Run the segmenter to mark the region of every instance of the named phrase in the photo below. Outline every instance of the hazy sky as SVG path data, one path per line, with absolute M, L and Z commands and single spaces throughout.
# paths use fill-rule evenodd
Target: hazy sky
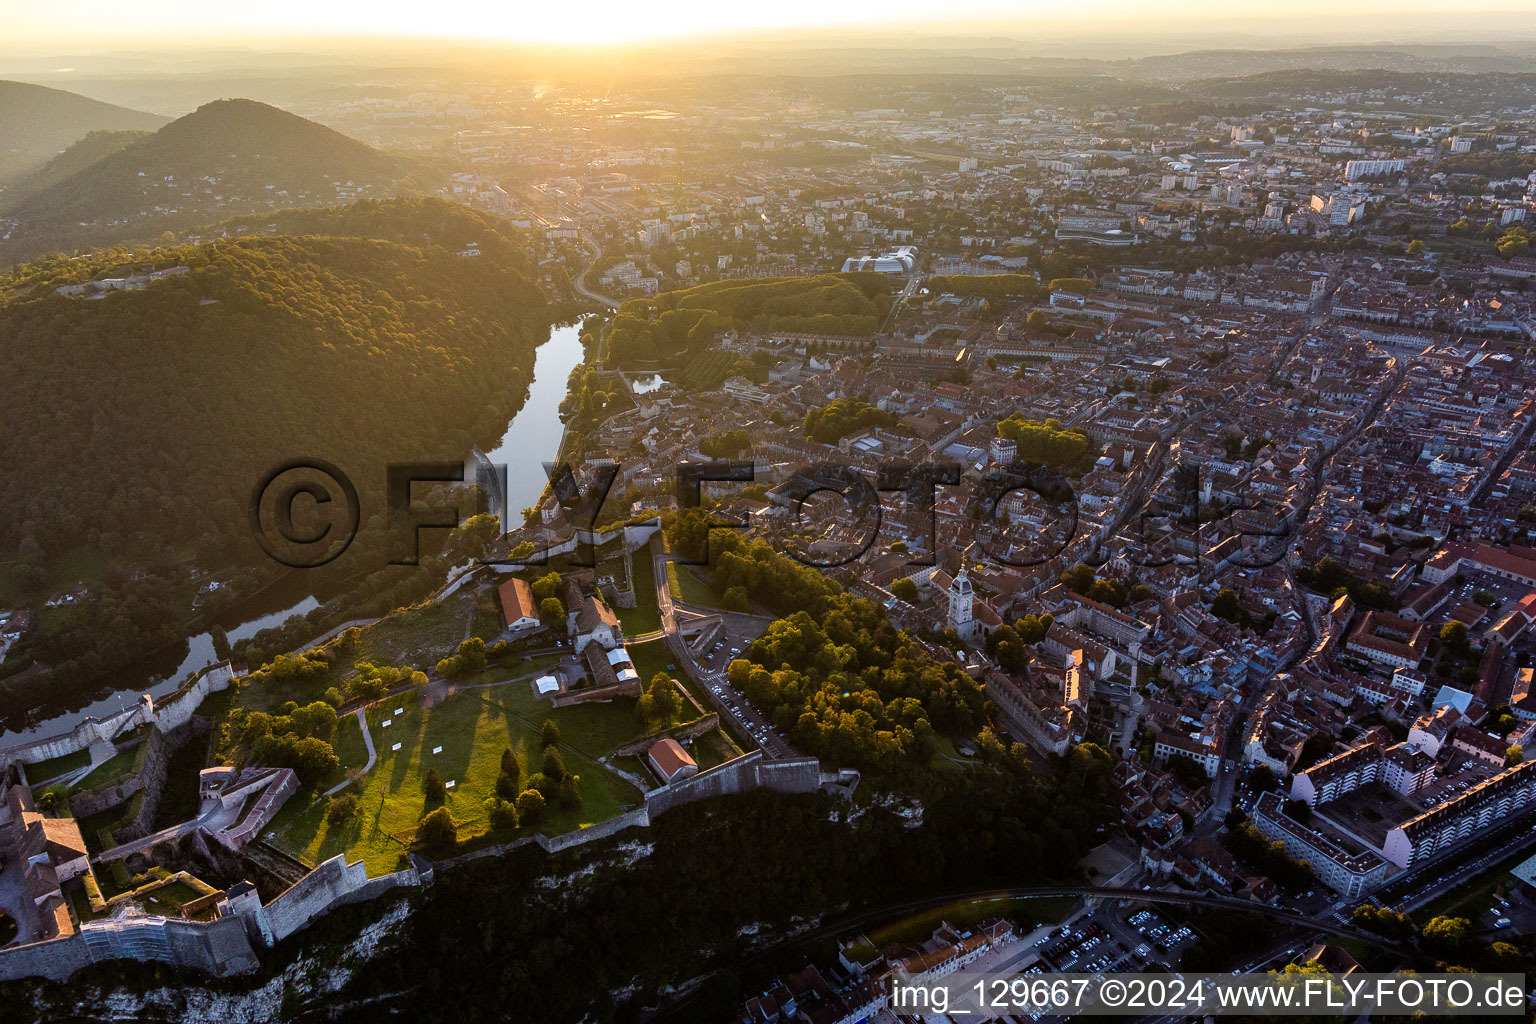
M 141 5 L 115 0 L 75 0 L 63 5 L 27 0 L 0 0 L 0 21 L 11 50 L 19 43 L 68 48 L 71 43 L 208 41 L 210 37 L 228 41 L 290 37 L 432 36 L 441 38 L 570 43 L 624 41 L 761 28 L 858 25 L 877 28 L 919 25 L 966 31 L 988 21 L 1016 36 L 1035 27 L 1052 31 L 1114 29 L 1117 23 L 1157 21 L 1187 30 L 1208 20 L 1231 26 L 1236 15 L 1287 22 L 1294 31 L 1298 19 L 1314 18 L 1319 43 L 1337 44 L 1390 40 L 1406 15 L 1458 11 L 1446 0 L 1252 0 L 1238 5 L 1225 0 L 1074 0 L 1070 3 L 1029 0 L 773 0 L 751 3 L 722 0 L 580 0 L 568 4 L 514 0 L 458 0 L 437 4 L 413 0 L 258 0 L 252 4 L 225 0 L 155 0 Z M 1358 39 L 1329 33 L 1326 18 L 1380 15 Z M 1475 0 L 1459 13 L 1505 11 L 1529 14 L 1532 0 Z

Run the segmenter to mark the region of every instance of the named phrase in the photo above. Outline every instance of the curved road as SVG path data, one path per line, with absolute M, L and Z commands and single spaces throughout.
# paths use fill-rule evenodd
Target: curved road
M 1207 907 L 1256 913 L 1316 932 L 1363 941 L 1405 955 L 1412 954 L 1412 948 L 1363 931 L 1318 920 L 1306 915 L 1233 897 L 1140 889 L 1128 887 L 1055 886 L 1010 888 L 950 893 L 854 913 L 765 947 L 729 966 L 736 967 L 757 961 L 790 948 L 855 929 L 895 916 L 919 912 L 962 901 L 1045 898 L 1067 896 L 1122 898 L 1142 902 Z M 700 978 L 695 978 L 690 989 L 672 1002 L 641 1018 L 648 1023 L 666 1019 L 692 1002 L 701 990 L 704 982 L 722 967 Z
M 602 249 L 595 244 L 583 238 L 583 244 L 589 247 L 592 257 L 591 261 L 581 270 L 579 274 L 571 278 L 572 287 L 583 296 L 603 306 L 615 308 L 620 304 L 620 300 L 589 289 L 585 282 L 587 275 L 595 267 L 602 257 Z
M 370 771 L 376 762 L 377 755 L 367 722 L 366 712 L 368 705 L 358 708 L 355 712 L 367 753 L 367 759 L 365 765 L 361 767 L 363 775 Z M 327 791 L 322 795 L 328 797 L 334 795 L 351 784 L 353 780 L 349 777 Z

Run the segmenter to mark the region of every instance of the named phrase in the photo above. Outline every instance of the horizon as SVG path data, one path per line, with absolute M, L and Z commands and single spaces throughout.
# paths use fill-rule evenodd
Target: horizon
M 526 10 L 510 14 L 479 0 L 470 9 L 480 28 L 466 31 L 464 17 L 445 22 L 410 4 L 363 5 L 355 0 L 340 0 L 318 5 L 289 0 L 236 12 L 214 11 L 186 0 L 173 0 L 149 12 L 88 0 L 66 30 L 46 8 L 13 12 L 8 42 L 0 43 L 0 60 L 144 54 L 260 54 L 278 47 L 300 53 L 364 53 L 401 46 L 499 51 L 525 48 L 564 55 L 662 46 L 719 44 L 767 47 L 821 43 L 870 48 L 909 45 L 1040 47 L 1040 55 L 1086 57 L 1105 44 L 1140 55 L 1175 48 L 1349 48 L 1383 46 L 1522 42 L 1536 39 L 1536 10 L 1515 0 L 1484 0 L 1471 10 L 1455 9 L 1435 0 L 1402 5 L 1380 0 L 1351 0 L 1341 4 L 1310 0 L 1284 5 L 1271 3 L 1238 15 L 1210 0 L 1184 0 L 1174 8 L 1149 12 L 1129 0 L 1089 0 L 1062 15 L 1056 5 L 1030 4 L 1027 9 L 993 0 L 970 0 L 940 17 L 916 0 L 848 0 L 832 7 L 798 0 L 744 12 L 679 0 L 641 10 L 604 0 L 577 22 L 557 12 L 530 19 Z M 1334 42 L 1319 44 L 1315 18 L 1326 17 Z M 1063 55 L 1062 43 L 1083 49 Z

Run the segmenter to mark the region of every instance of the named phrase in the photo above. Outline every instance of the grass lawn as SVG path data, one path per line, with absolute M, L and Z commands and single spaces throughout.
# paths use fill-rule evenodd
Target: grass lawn
M 675 563 L 667 562 L 667 571 L 669 588 L 674 600 L 685 604 L 708 608 L 720 608 L 720 601 L 712 589 L 687 568 L 679 569 Z
M 632 582 L 636 599 L 636 607 L 632 609 L 615 609 L 627 636 L 641 636 L 661 630 L 661 623 L 657 600 L 653 565 L 648 545 L 636 551 L 632 560 L 633 566 Z
M 113 757 L 98 765 L 74 784 L 71 788 L 71 792 L 83 792 L 100 788 L 118 782 L 138 772 L 142 767 L 147 748 L 147 741 L 126 750 L 121 751 Z
M 335 827 L 327 822 L 328 800 L 304 793 L 291 799 L 271 825 L 278 846 L 313 864 L 340 853 L 365 860 L 370 876 L 393 871 L 414 838 L 418 822 L 428 809 L 421 785 L 428 769 L 435 769 L 444 782 L 454 781 L 445 803 L 458 823 L 461 842 L 489 832 L 482 801 L 493 794 L 503 749 L 511 746 L 523 768 L 523 778 L 540 769 L 542 757 L 538 727 L 545 716 L 554 719 L 561 729 L 566 767 L 581 778 L 582 806 L 571 811 L 553 804 L 540 832 L 555 834 L 610 818 L 641 798 L 632 786 L 589 759 L 611 747 L 611 740 L 631 738 L 641 730 L 631 702 L 574 707 L 551 712 L 533 696 L 528 681 L 523 680 L 459 692 L 432 709 L 423 709 L 416 693 L 388 699 L 369 710 L 368 719 L 379 760 L 360 784 L 349 789 L 359 797 L 359 812 L 351 822 Z
M 617 769 L 642 779 L 646 779 L 653 788 L 659 784 L 648 765 L 640 755 L 631 755 L 622 757 L 613 758 L 610 763 Z
M 167 916 L 174 916 L 180 913 L 180 908 L 185 904 L 206 894 L 179 880 L 173 880 L 140 893 L 141 903 L 147 910 L 169 912 Z
M 321 781 L 319 788 L 322 792 L 341 782 L 350 770 L 361 767 L 367 763 L 367 752 L 355 714 L 346 711 L 339 716 L 335 735 L 332 739 L 333 750 L 340 762 L 339 768 Z M 416 699 L 413 693 L 411 699 Z
M 504 627 L 504 620 L 499 608 L 499 599 L 493 607 L 477 602 L 472 626 L 471 635 L 479 637 L 486 641 L 488 645 L 494 642 Z
M 648 686 L 652 678 L 659 672 L 676 677 L 682 674 L 676 666 L 673 654 L 662 637 L 636 644 L 627 644 L 626 648 L 640 676 L 642 685 Z
M 421 668 L 453 651 L 464 638 L 465 630 L 476 610 L 477 600 L 472 588 L 456 592 L 444 601 L 416 606 L 390 615 L 364 630 L 357 659 L 390 664 L 409 663 Z
M 90 760 L 89 749 L 76 752 L 26 765 L 28 779 L 34 785 L 47 781 L 85 766 Z
M 710 769 L 742 755 L 741 749 L 722 730 L 716 729 L 697 738 L 692 744 L 691 752 L 701 771 Z

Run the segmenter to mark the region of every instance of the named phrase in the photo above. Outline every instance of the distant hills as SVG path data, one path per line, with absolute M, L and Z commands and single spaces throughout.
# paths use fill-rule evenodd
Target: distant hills
M 317 123 L 255 101 L 234 99 L 212 102 L 144 137 L 84 139 L 79 153 L 69 152 L 12 191 L 14 199 L 0 194 L 0 259 L 18 259 L 48 251 L 150 239 L 248 212 L 343 204 L 362 198 L 386 196 L 402 189 L 413 169 L 407 163 Z
M 155 130 L 166 124 L 170 118 L 110 104 L 65 91 L 21 82 L 0 81 L 0 184 L 37 169 L 92 131 Z

